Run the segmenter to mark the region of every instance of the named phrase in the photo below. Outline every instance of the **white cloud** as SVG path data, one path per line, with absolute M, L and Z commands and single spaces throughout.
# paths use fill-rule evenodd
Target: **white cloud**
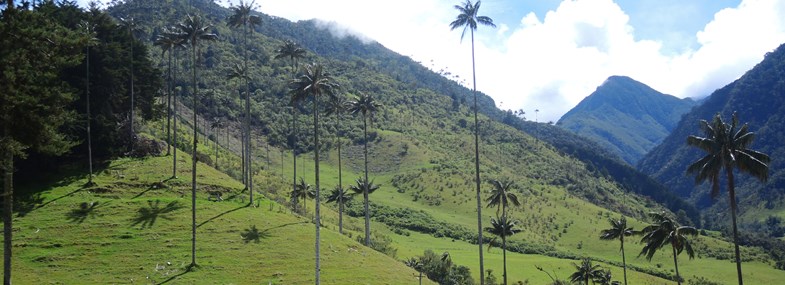
M 475 36 L 478 89 L 492 96 L 505 109 L 522 109 L 531 115 L 538 108 L 540 121 L 556 120 L 586 96 L 611 75 L 627 75 L 665 93 L 681 97 L 705 96 L 742 75 L 785 40 L 785 0 L 743 0 L 738 7 L 721 10 L 705 28 L 696 34 L 697 44 L 690 39 L 682 41 L 691 45 L 663 52 L 663 44 L 674 45 L 674 39 L 636 40 L 634 27 L 630 26 L 629 16 L 613 0 L 565 0 L 554 10 L 542 15 L 528 13 L 516 23 L 498 23 L 498 30 L 480 26 Z M 398 53 L 409 56 L 436 70 L 444 68 L 471 83 L 471 65 L 469 35 L 461 42 L 460 31 L 450 31 L 448 25 L 457 14 L 452 6 L 461 1 L 428 0 L 373 1 L 361 0 L 267 0 L 258 2 L 262 12 L 296 21 L 317 18 L 338 24 L 340 34 L 350 33 L 373 39 Z M 484 3 L 480 13 L 496 19 L 511 8 L 524 6 L 516 2 Z M 662 32 L 677 37 L 682 31 Z

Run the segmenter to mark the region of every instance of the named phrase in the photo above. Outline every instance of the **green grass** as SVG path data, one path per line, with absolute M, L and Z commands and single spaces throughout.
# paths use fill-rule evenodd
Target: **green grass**
M 289 210 L 265 198 L 255 207 L 248 207 L 242 185 L 228 176 L 200 163 L 198 170 L 199 188 L 197 196 L 197 268 L 187 271 L 190 260 L 190 160 L 187 155 L 178 156 L 180 167 L 179 179 L 166 180 L 170 175 L 171 157 L 156 157 L 144 159 L 120 159 L 112 162 L 95 177 L 96 186 L 84 188 L 85 179 L 73 176 L 54 186 L 41 189 L 19 189 L 20 192 L 39 191 L 39 200 L 33 209 L 15 218 L 14 255 L 14 281 L 18 284 L 44 284 L 48 283 L 81 284 L 131 283 L 148 284 L 212 283 L 233 284 L 300 284 L 314 282 L 314 225 L 303 217 L 290 214 Z M 328 226 L 322 233 L 322 281 L 326 284 L 381 284 L 396 284 L 409 283 L 414 272 L 400 262 L 362 246 L 346 236 L 339 235 Z M 212 202 L 207 200 L 207 191 L 223 191 L 226 202 Z M 165 188 L 151 188 L 162 181 Z M 242 234 L 258 232 L 244 239 Z

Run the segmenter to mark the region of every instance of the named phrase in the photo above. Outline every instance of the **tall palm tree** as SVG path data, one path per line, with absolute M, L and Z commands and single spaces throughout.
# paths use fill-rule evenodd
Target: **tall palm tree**
M 345 96 L 338 95 L 334 96 L 331 96 L 327 103 L 326 115 L 335 115 L 336 136 L 336 140 L 338 155 L 338 179 L 339 183 L 335 190 L 343 190 L 342 177 L 341 138 L 341 118 L 343 114 L 349 107 L 349 103 Z M 343 203 L 339 202 L 339 233 L 343 233 L 342 228 L 342 221 Z M 329 198 L 327 202 L 330 202 Z
M 251 15 L 255 0 L 248 3 L 241 0 L 238 6 L 231 6 L 232 14 L 227 20 L 229 26 L 237 28 L 242 26 L 244 46 L 243 53 L 243 67 L 247 76 L 248 66 L 248 59 L 247 50 L 249 49 L 247 36 L 249 26 L 252 33 L 255 26 L 261 25 L 261 19 L 258 15 Z M 249 200 L 252 205 L 253 201 L 253 192 L 251 164 L 250 135 L 250 104 L 249 77 L 244 77 L 246 90 L 245 93 L 245 124 L 243 146 L 244 152 L 243 163 L 244 167 L 243 176 L 243 181 L 246 182 L 246 187 L 249 191 Z
M 315 213 L 316 235 L 315 247 L 316 255 L 315 276 L 316 284 L 320 283 L 320 216 L 320 194 L 319 161 L 320 148 L 319 139 L 319 98 L 324 95 L 332 94 L 338 85 L 329 73 L 325 71 L 322 65 L 315 63 L 304 66 L 302 75 L 291 82 L 291 101 L 296 102 L 303 101 L 309 97 L 313 98 L 314 153 L 316 197 L 315 198 Z
M 130 58 L 130 125 L 130 134 L 132 138 L 135 138 L 134 128 L 135 108 L 134 99 L 135 101 L 134 78 L 134 47 L 136 39 L 136 33 L 140 31 L 137 21 L 132 17 L 126 18 L 119 18 L 120 23 L 119 24 L 122 29 L 128 32 L 129 36 L 131 37 Z
M 303 58 L 307 52 L 297 44 L 290 40 L 286 40 L 276 51 L 275 59 L 288 58 L 291 60 L 292 66 L 292 74 L 293 78 L 296 76 L 298 59 Z M 297 150 L 296 146 L 297 134 L 296 121 L 297 115 L 297 109 L 296 102 L 292 100 L 292 114 L 291 112 L 292 120 L 292 140 L 291 145 L 293 157 L 293 181 L 292 185 L 293 189 L 296 187 L 297 179 Z
M 490 195 L 486 200 L 487 204 L 487 207 L 497 207 L 497 217 L 501 209 L 502 217 L 507 217 L 506 210 L 509 205 L 512 204 L 512 206 L 520 206 L 517 196 L 512 191 L 512 187 L 514 187 L 514 183 L 509 180 L 499 181 L 501 180 L 492 180 L 493 189 L 491 190 Z
M 675 268 L 676 276 L 678 284 L 681 284 L 681 278 L 679 274 L 677 259 L 678 254 L 685 250 L 691 260 L 694 258 L 694 251 L 687 236 L 696 236 L 698 232 L 696 228 L 688 226 L 681 226 L 675 220 L 670 217 L 663 211 L 659 213 L 655 212 L 648 213 L 650 217 L 653 221 L 650 225 L 644 228 L 641 232 L 643 236 L 640 242 L 646 244 L 638 256 L 645 255 L 649 262 L 657 250 L 667 245 L 671 245 L 673 253 L 673 257 Z
M 172 75 L 172 54 L 175 49 L 179 47 L 184 47 L 182 38 L 176 33 L 168 29 L 164 29 L 163 33 L 157 36 L 154 42 L 154 45 L 159 46 L 162 51 L 162 57 L 168 54 L 167 65 L 167 127 L 166 125 L 167 133 L 167 142 L 168 144 L 166 156 L 170 155 L 173 142 L 171 135 L 172 101 L 172 93 L 174 83 Z
M 298 200 L 302 199 L 303 210 L 302 214 L 304 215 L 307 213 L 306 204 L 306 200 L 308 197 L 315 198 L 315 194 L 314 190 L 310 184 L 306 183 L 302 177 L 300 177 L 300 182 L 296 185 L 295 189 L 291 194 L 292 201 L 296 209 Z
M 422 283 L 423 274 L 424 266 L 420 259 L 415 257 L 412 257 L 404 261 L 405 265 L 414 269 L 419 273 L 419 278 L 418 276 L 419 284 L 421 285 Z
M 478 230 L 478 242 L 480 266 L 479 270 L 480 274 L 480 283 L 484 285 L 484 269 L 482 247 L 483 249 L 482 225 L 481 220 L 482 216 L 481 211 L 481 188 L 479 160 L 479 125 L 477 112 L 478 112 L 476 88 L 475 56 L 474 47 L 474 32 L 479 25 L 483 25 L 495 27 L 492 19 L 486 16 L 478 16 L 478 12 L 481 4 L 479 0 L 473 4 L 471 0 L 467 0 L 460 5 L 455 5 L 454 8 L 458 10 L 459 14 L 454 21 L 450 23 L 451 31 L 462 26 L 463 30 L 461 37 L 461 41 L 469 29 L 471 35 L 472 53 L 473 83 L 474 105 L 474 116 L 475 126 L 474 130 L 475 140 L 475 174 L 476 190 L 477 208 Z
M 380 185 L 375 185 L 372 180 L 370 183 L 367 179 L 358 178 L 355 185 L 351 185 L 349 189 L 358 194 L 362 194 L 364 198 L 365 227 L 365 245 L 370 246 L 370 226 L 369 203 L 369 194 L 371 194 L 380 188 Z
M 591 281 L 595 284 L 602 285 L 609 285 L 618 284 L 618 281 L 612 281 L 612 273 L 610 269 L 603 269 L 597 272 L 596 272 L 594 277 Z
M 735 183 L 733 170 L 737 169 L 741 172 L 745 172 L 763 182 L 767 182 L 770 159 L 768 155 L 748 148 L 753 141 L 754 133 L 749 131 L 749 127 L 746 123 L 737 129 L 738 123 L 737 113 L 733 112 L 731 124 L 724 123 L 719 113 L 715 115 L 711 123 L 704 120 L 699 121 L 706 137 L 689 136 L 687 140 L 688 145 L 695 146 L 708 154 L 689 166 L 686 172 L 697 175 L 695 181 L 699 184 L 709 179 L 712 186 L 711 197 L 716 197 L 719 193 L 719 178 L 723 169 L 725 170 L 731 212 L 735 253 L 735 259 L 739 285 L 743 284 L 740 253 L 739 249 L 736 216 L 737 206 L 735 194 Z
M 197 72 L 197 48 L 202 41 L 215 41 L 218 36 L 209 32 L 212 27 L 201 16 L 195 15 L 187 15 L 183 22 L 178 24 L 181 37 L 191 46 L 192 54 L 192 66 L 193 100 L 193 131 L 192 176 L 192 262 L 190 266 L 196 266 L 196 259 L 195 255 L 196 247 L 196 177 L 198 132 L 197 115 L 197 99 L 198 95 Z
M 618 239 L 620 242 L 620 249 L 622 256 L 623 260 L 624 280 L 624 284 L 627 285 L 626 268 L 626 259 L 624 251 L 624 243 L 625 237 L 633 235 L 634 231 L 632 227 L 627 227 L 627 223 L 626 219 L 623 215 L 619 220 L 610 219 L 609 221 L 612 228 L 606 229 L 601 231 L 600 240 L 614 240 Z
M 506 254 L 506 238 L 515 234 L 522 230 L 516 228 L 515 222 L 510 220 L 505 216 L 503 216 L 491 219 L 491 227 L 487 227 L 485 230 L 494 235 L 501 237 L 502 241 L 503 259 L 503 281 L 505 285 L 507 284 L 507 277 Z
M 601 265 L 593 265 L 591 258 L 583 258 L 580 265 L 573 263 L 577 271 L 570 276 L 570 281 L 573 283 L 583 283 L 588 285 L 590 280 L 592 280 L 596 275 L 602 271 Z
M 85 49 L 86 51 L 85 58 L 86 74 L 85 85 L 87 125 L 88 159 L 89 173 L 87 185 L 93 185 L 92 145 L 91 134 L 91 119 L 90 92 L 90 47 L 97 44 L 96 32 L 95 31 L 95 26 L 87 21 L 81 21 L 78 25 L 87 40 Z
M 381 106 L 382 105 L 376 102 L 372 95 L 366 94 L 361 94 L 349 103 L 349 107 L 347 111 L 353 115 L 362 114 L 363 122 L 364 146 L 364 181 L 369 181 L 368 174 L 368 143 L 367 128 L 368 116 L 372 117 Z M 364 192 L 363 194 L 364 200 L 366 229 L 365 234 L 365 245 L 370 246 L 370 215 L 368 209 L 368 193 Z
M 326 201 L 328 203 L 332 202 L 336 202 L 339 206 L 339 233 L 343 234 L 342 228 L 343 222 L 342 216 L 344 208 L 345 203 L 353 198 L 354 195 L 348 192 L 341 185 L 337 185 L 331 192 Z
M 247 160 L 247 155 L 250 149 L 246 145 L 246 138 L 248 138 L 250 133 L 250 129 L 246 128 L 245 122 L 244 124 L 243 122 L 241 132 L 241 141 L 242 170 L 243 174 L 242 176 L 242 180 L 247 190 L 252 190 L 252 187 L 250 187 L 248 172 L 249 164 Z M 250 77 L 249 72 L 245 65 L 237 63 L 231 67 L 227 75 L 227 79 L 237 79 L 244 80 L 246 83 Z M 239 90 L 241 98 L 247 98 L 250 96 L 246 93 L 243 97 L 243 92 Z M 253 191 L 249 191 L 249 201 L 253 201 Z M 248 91 L 246 87 L 246 92 Z

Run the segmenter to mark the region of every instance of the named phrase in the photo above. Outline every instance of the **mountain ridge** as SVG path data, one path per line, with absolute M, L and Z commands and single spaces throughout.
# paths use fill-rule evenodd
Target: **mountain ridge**
M 625 76 L 612 76 L 607 79 L 593 92 L 567 113 L 558 121 L 557 125 L 583 136 L 593 139 L 620 156 L 631 165 L 635 165 L 640 158 L 667 136 L 676 125 L 682 114 L 686 112 L 696 104 L 691 98 L 679 99 L 673 96 L 661 93 L 644 84 Z

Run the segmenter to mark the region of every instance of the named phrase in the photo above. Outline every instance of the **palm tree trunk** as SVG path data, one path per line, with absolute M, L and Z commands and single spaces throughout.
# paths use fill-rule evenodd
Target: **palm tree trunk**
M 365 178 L 363 188 L 364 207 L 365 217 L 365 245 L 370 246 L 370 224 L 369 201 L 369 192 L 368 194 L 370 184 L 368 178 L 368 156 L 367 125 L 367 121 L 365 113 L 363 113 L 363 117 L 364 145 L 364 171 Z
M 13 162 L 14 156 L 10 147 L 6 146 L 3 151 L 4 156 L 3 161 L 4 175 L 3 182 L 4 180 L 3 206 L 4 212 L 3 216 L 4 232 L 4 285 L 11 285 L 12 239 L 12 221 L 13 199 Z M 10 131 L 9 120 L 4 120 L 4 138 L 10 138 Z
M 296 107 L 293 102 L 292 111 L 292 126 L 293 130 L 292 139 L 293 166 L 293 191 L 297 192 L 296 191 L 297 185 L 296 187 L 297 179 L 297 155 L 296 142 L 297 138 L 296 119 Z M 297 199 L 295 197 L 295 204 L 297 203 Z
M 245 120 L 246 136 L 245 147 L 246 145 L 245 160 L 247 165 L 246 167 L 247 187 L 249 191 L 249 204 L 253 204 L 253 195 L 251 155 L 251 146 L 250 144 L 251 140 L 250 117 L 250 96 L 248 78 L 248 58 L 247 51 L 248 47 L 247 42 L 247 20 L 243 26 L 243 30 L 244 42 L 245 48 L 243 49 L 244 53 L 244 67 L 246 74 L 245 78 L 246 96 L 245 100 L 246 113 Z
M 675 268 L 677 283 L 680 285 L 681 285 L 681 279 L 678 268 L 677 258 L 677 254 L 674 243 L 670 245 L 672 245 L 673 256 Z
M 624 284 L 627 285 L 627 281 L 626 264 L 626 259 L 624 249 L 624 242 L 623 235 L 624 237 L 624 232 L 622 232 L 621 239 L 620 238 L 621 244 L 621 249 L 623 261 L 623 268 L 624 280 Z
M 338 133 L 337 140 L 338 162 L 338 172 L 339 188 L 343 193 L 342 183 L 342 173 L 341 152 L 340 129 L 340 111 L 336 113 L 336 132 Z M 339 204 L 339 234 L 343 234 L 342 228 L 343 222 L 342 224 L 343 203 L 344 203 L 343 199 L 344 197 L 342 192 L 338 202 Z
M 506 231 L 507 229 L 506 228 L 504 233 L 502 233 L 502 238 L 503 262 L 503 284 L 506 285 L 507 285 L 507 275 L 506 256 Z
M 173 147 L 173 167 L 172 178 L 177 178 L 177 146 L 176 144 L 178 132 L 177 131 L 177 122 L 179 118 L 177 110 L 178 110 L 177 105 L 177 94 L 175 84 L 176 80 L 177 68 L 177 59 L 175 55 L 175 64 L 173 72 L 172 86 L 173 110 L 173 141 L 172 139 Z
M 87 131 L 88 153 L 88 159 L 89 171 L 88 184 L 92 186 L 93 180 L 92 149 L 91 134 L 91 121 L 90 96 L 89 63 L 89 45 L 86 49 L 86 88 L 85 86 L 86 94 L 86 103 L 87 125 Z
M 737 206 L 735 196 L 735 187 L 734 176 L 732 167 L 727 166 L 725 167 L 728 179 L 728 190 L 730 203 L 731 207 L 731 211 L 733 231 L 734 244 L 735 254 L 735 259 L 739 285 L 743 285 L 743 282 L 741 264 L 740 253 L 738 241 L 737 221 L 736 212 Z
M 172 61 L 172 53 L 174 48 L 169 50 L 168 59 L 168 80 L 167 111 L 167 124 L 166 128 L 167 134 L 167 143 L 168 143 L 166 156 L 170 155 L 172 146 L 171 134 L 170 129 L 171 131 L 171 121 L 172 113 L 171 106 L 172 102 L 171 101 L 173 85 L 171 69 Z
M 197 156 L 198 131 L 197 116 L 197 93 L 196 70 L 196 47 L 193 46 L 192 64 L 193 78 L 193 139 L 192 162 L 192 228 L 192 260 L 191 267 L 196 265 L 196 208 L 196 178 Z
M 241 177 L 242 182 L 246 189 L 247 189 L 246 165 L 246 159 L 245 152 L 246 154 L 245 137 L 245 131 L 244 122 L 242 122 L 240 128 L 241 151 L 241 163 L 242 173 Z M 242 94 L 239 95 L 242 97 Z
M 320 284 L 320 191 L 319 168 L 319 145 L 318 122 L 318 98 L 317 94 L 314 94 L 314 104 L 313 108 L 314 116 L 314 150 L 315 172 L 315 185 L 316 189 L 315 206 L 315 217 L 316 231 L 315 252 L 316 256 L 315 267 L 315 283 L 316 285 Z
M 472 51 L 473 88 L 474 102 L 474 114 L 475 128 L 474 132 L 475 140 L 475 177 L 476 187 L 477 209 L 478 237 L 479 259 L 480 284 L 484 285 L 484 272 L 483 249 L 482 217 L 481 208 L 482 210 L 481 199 L 481 188 L 479 160 L 479 135 L 478 110 L 476 88 L 476 79 L 474 47 L 474 36 L 473 29 L 471 29 Z
M 131 54 L 130 85 L 131 96 L 130 101 L 131 106 L 130 111 L 130 134 L 132 139 L 133 139 L 132 143 L 135 144 L 134 120 L 134 110 L 135 106 L 134 101 L 135 98 L 134 93 L 134 63 L 133 65 L 134 55 L 133 51 L 134 45 L 132 40 L 131 49 Z

